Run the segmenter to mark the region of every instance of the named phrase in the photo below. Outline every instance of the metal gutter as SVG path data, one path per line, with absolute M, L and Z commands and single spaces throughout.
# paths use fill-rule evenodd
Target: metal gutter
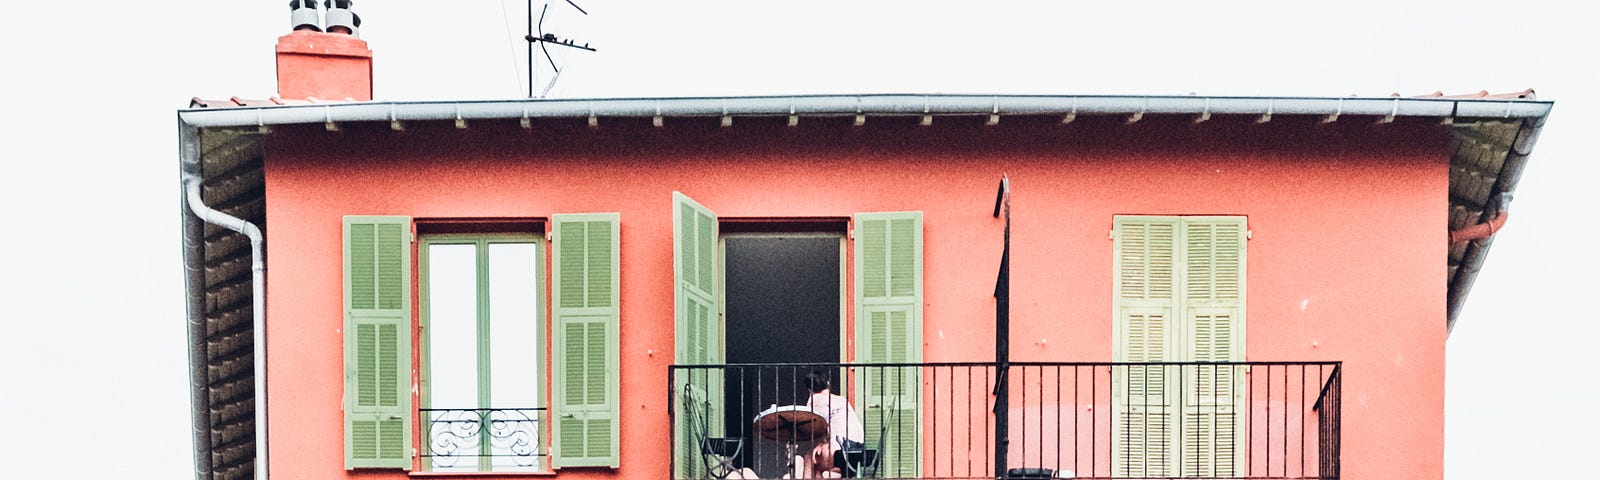
M 180 213 L 183 229 L 183 257 L 187 295 L 187 330 L 190 344 L 189 349 L 193 447 L 195 451 L 195 479 L 200 480 L 212 480 L 210 402 L 206 369 L 207 361 L 204 296 L 203 226 L 190 214 L 186 185 L 180 184 Z M 184 176 L 199 173 L 199 142 L 197 129 L 184 125 L 180 122 L 180 174 Z
M 509 100 L 430 102 L 365 102 L 194 109 L 180 110 L 180 118 L 193 127 L 261 127 L 275 125 L 356 122 L 444 121 L 459 120 L 630 117 L 839 116 L 1059 115 L 1063 116 L 1125 114 L 1266 115 L 1293 115 L 1532 119 L 1547 116 L 1553 102 L 1522 99 L 1446 99 L 1442 98 L 1119 96 L 962 95 L 883 95 L 819 95 L 807 96 Z

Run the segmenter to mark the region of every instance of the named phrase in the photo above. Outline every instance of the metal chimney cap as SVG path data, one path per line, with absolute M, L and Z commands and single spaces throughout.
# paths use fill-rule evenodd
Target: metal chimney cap
M 351 7 L 354 2 L 350 0 L 325 0 L 324 5 L 328 9 L 325 18 L 328 33 L 346 33 L 350 35 L 359 37 L 358 28 L 361 23 L 359 16 L 352 12 Z
M 316 0 L 291 0 L 289 4 L 291 11 L 291 24 L 292 30 L 305 30 L 322 31 Z

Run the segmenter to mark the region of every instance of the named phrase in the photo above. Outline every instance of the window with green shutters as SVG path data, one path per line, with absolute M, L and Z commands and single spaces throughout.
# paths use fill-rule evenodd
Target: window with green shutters
M 554 374 L 553 389 L 554 406 L 555 466 L 560 467 L 600 466 L 619 467 L 619 312 L 620 216 L 614 213 L 556 215 L 552 217 L 554 298 L 552 310 L 554 333 Z
M 411 329 L 410 218 L 398 216 L 352 217 L 343 219 L 344 281 L 345 390 L 344 399 L 346 468 L 410 468 L 413 413 L 411 403 Z
M 1113 467 L 1117 476 L 1144 477 L 1233 477 L 1242 470 L 1244 427 L 1242 398 L 1237 395 L 1243 380 L 1242 366 L 1141 366 L 1136 363 L 1179 362 L 1235 362 L 1244 360 L 1244 317 L 1246 218 L 1235 216 L 1116 216 L 1114 224 L 1114 361 L 1136 364 L 1116 367 L 1112 373 L 1114 394 Z
M 866 363 L 921 363 L 922 357 L 923 220 L 921 212 L 858 213 L 854 219 L 855 277 L 856 361 Z M 886 478 L 919 477 L 921 464 L 920 377 L 915 369 L 897 368 L 887 370 L 863 367 L 855 398 L 861 403 L 867 445 L 882 445 L 879 475 Z
M 534 231 L 517 234 L 425 234 L 420 251 L 420 285 L 412 286 L 413 222 L 406 216 L 347 216 L 344 220 L 345 390 L 346 468 L 411 469 L 415 461 L 431 471 L 544 471 L 551 467 L 618 466 L 619 215 L 603 214 L 552 215 L 550 230 L 551 365 L 543 366 L 544 254 L 543 242 Z M 420 391 L 421 409 L 412 405 L 412 355 L 414 344 L 423 352 Z M 421 337 L 413 339 L 412 294 L 422 298 Z M 550 372 L 552 406 L 542 406 L 546 371 Z M 419 436 L 425 444 L 412 445 Z

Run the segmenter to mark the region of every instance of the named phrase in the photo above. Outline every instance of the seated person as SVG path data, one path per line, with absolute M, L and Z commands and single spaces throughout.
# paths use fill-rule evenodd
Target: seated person
M 812 451 L 810 458 L 796 463 L 795 478 L 807 478 L 820 476 L 839 477 L 840 467 L 833 464 L 834 452 L 844 448 L 860 449 L 864 440 L 864 428 L 860 417 L 856 410 L 845 397 L 832 393 L 828 374 L 823 371 L 814 371 L 806 375 L 804 382 L 810 394 L 805 406 L 827 420 L 829 425 L 829 440 L 818 444 Z

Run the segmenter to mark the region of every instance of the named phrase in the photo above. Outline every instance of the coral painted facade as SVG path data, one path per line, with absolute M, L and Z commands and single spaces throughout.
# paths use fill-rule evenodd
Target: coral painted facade
M 279 479 L 406 478 L 403 469 L 346 469 L 346 357 L 342 223 L 347 216 L 410 216 L 412 226 L 487 219 L 538 226 L 534 236 L 554 238 L 556 215 L 601 212 L 618 214 L 618 467 L 564 467 L 553 474 L 564 479 L 667 478 L 673 475 L 668 371 L 679 344 L 674 262 L 675 191 L 718 214 L 724 230 L 736 223 L 843 225 L 857 235 L 841 237 L 841 362 L 859 362 L 856 337 L 858 212 L 921 212 L 920 362 L 991 362 L 994 358 L 996 274 L 1005 224 L 993 216 L 997 182 L 1005 174 L 1011 181 L 1010 359 L 1020 362 L 1111 362 L 1115 350 L 1117 242 L 1110 238 L 1118 216 L 1244 216 L 1248 229 L 1243 308 L 1244 361 L 1342 361 L 1341 478 L 1442 478 L 1447 220 L 1451 137 L 1447 128 L 1425 121 L 1319 123 L 1315 117 L 1284 117 L 1264 124 L 1233 116 L 1196 124 L 1186 117 L 1156 117 L 1125 125 L 1123 117 L 1085 117 L 1063 126 L 1057 117 L 1019 118 L 985 126 L 982 118 L 942 118 L 924 127 L 913 117 L 873 119 L 857 127 L 847 118 L 808 119 L 791 128 L 778 119 L 743 120 L 725 129 L 714 119 L 669 119 L 658 129 L 647 119 L 602 119 L 596 129 L 577 119 L 547 120 L 523 130 L 515 120 L 471 122 L 462 130 L 449 123 L 357 124 L 330 133 L 320 125 L 277 127 L 262 148 L 268 254 L 267 333 L 271 474 Z M 562 253 L 540 240 L 542 405 L 552 405 L 558 346 L 552 344 L 556 280 L 550 264 Z M 1079 451 L 1109 457 L 1108 447 L 1065 447 L 1025 422 L 1060 422 L 1040 405 L 1029 418 L 1025 404 L 1012 412 L 1013 464 L 1045 442 L 1051 460 Z M 422 339 L 421 244 L 410 243 L 412 338 Z M 970 440 L 969 427 L 936 426 L 938 412 L 923 411 L 927 451 L 950 451 L 939 429 Z M 421 393 L 414 393 L 412 446 L 425 446 Z M 1073 416 L 1111 424 L 1103 402 L 1091 401 Z M 1307 457 L 1288 455 L 1246 469 L 1271 471 Z M 424 352 L 417 339 L 409 370 L 420 382 Z M 942 472 L 936 464 L 960 459 L 921 457 L 924 474 Z M 1303 435 L 1300 417 L 1271 436 Z M 1080 476 L 1110 472 L 1103 466 L 1078 468 Z M 925 399 L 942 380 L 924 377 Z M 957 450 L 987 448 L 987 436 Z M 1279 442 L 1255 438 L 1250 448 Z M 429 469 L 413 455 L 412 469 Z

